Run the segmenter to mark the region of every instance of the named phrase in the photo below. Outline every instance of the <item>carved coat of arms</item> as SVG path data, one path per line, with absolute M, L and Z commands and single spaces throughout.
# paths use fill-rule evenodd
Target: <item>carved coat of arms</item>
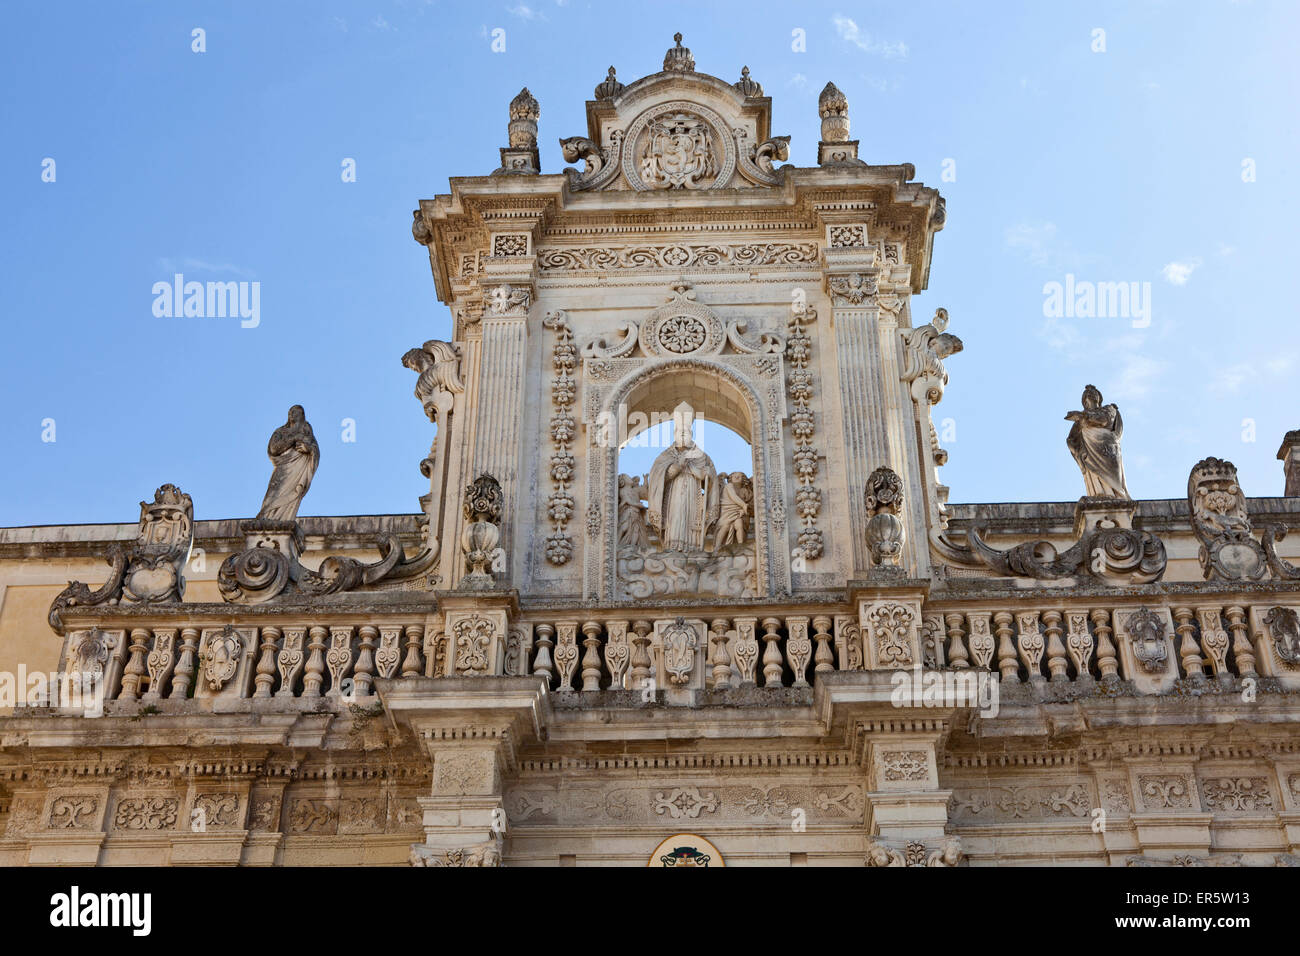
M 699 188 L 708 184 L 707 180 L 716 174 L 717 169 L 710 141 L 711 134 L 708 126 L 703 120 L 686 113 L 673 113 L 659 117 L 650 124 L 641 159 L 641 177 L 648 186 L 658 189 L 677 188 Z

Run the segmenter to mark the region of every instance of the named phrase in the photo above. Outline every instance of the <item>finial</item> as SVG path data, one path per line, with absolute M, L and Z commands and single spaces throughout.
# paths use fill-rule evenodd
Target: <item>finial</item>
M 537 147 L 538 120 L 540 116 L 540 106 L 536 99 L 525 86 L 509 103 L 508 146 L 501 150 L 502 166 L 492 174 L 537 174 L 540 170 Z
M 675 47 L 669 49 L 665 56 L 663 67 L 664 71 L 694 72 L 695 62 L 690 50 L 682 45 L 683 35 L 679 32 L 674 35 Z
M 761 85 L 750 78 L 750 71 L 748 67 L 744 65 L 741 72 L 741 79 L 732 86 L 743 95 L 749 97 L 759 97 L 763 96 L 763 90 Z
M 615 97 L 624 89 L 624 85 L 616 79 L 615 66 L 610 66 L 608 70 L 608 74 L 607 78 L 595 87 L 594 95 L 596 99 L 606 99 Z
M 850 123 L 847 97 L 832 82 L 828 82 L 819 96 L 818 109 L 821 120 L 821 141 L 819 145 L 819 166 L 866 165 L 857 157 L 857 142 L 850 139 Z

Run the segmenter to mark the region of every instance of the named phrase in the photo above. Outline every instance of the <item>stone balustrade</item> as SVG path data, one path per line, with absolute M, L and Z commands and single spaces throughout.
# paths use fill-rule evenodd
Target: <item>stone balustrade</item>
M 1167 694 L 1178 681 L 1231 683 L 1242 678 L 1278 678 L 1283 686 L 1300 685 L 1300 629 L 1295 609 L 1269 604 L 1183 603 L 1147 599 L 1147 603 L 1028 605 L 981 609 L 932 602 L 891 620 L 898 625 L 892 656 L 880 650 L 886 639 L 864 605 L 861 615 L 816 605 L 797 614 L 756 612 L 746 616 L 656 617 L 617 619 L 580 616 L 517 620 L 501 635 L 485 627 L 459 637 L 433 613 L 414 620 L 391 617 L 237 625 L 197 622 L 172 626 L 147 625 L 106 615 L 97 626 L 69 629 L 60 673 L 94 676 L 106 700 L 156 703 L 170 699 L 372 699 L 376 679 L 541 675 L 554 695 L 617 691 L 719 691 L 743 687 L 810 689 L 820 673 L 914 667 L 983 671 L 996 674 L 1002 684 L 1047 687 L 1125 684 L 1135 694 Z M 481 642 L 469 650 L 486 664 L 465 665 L 465 640 Z

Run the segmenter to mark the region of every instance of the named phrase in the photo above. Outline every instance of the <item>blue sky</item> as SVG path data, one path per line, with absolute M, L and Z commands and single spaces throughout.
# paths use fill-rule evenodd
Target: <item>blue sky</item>
M 918 321 L 945 306 L 966 350 L 947 362 L 952 380 L 935 420 L 951 419 L 950 464 L 941 471 L 955 501 L 1074 500 L 1084 488 L 1063 441 L 1084 384 L 1094 383 L 1124 412 L 1127 479 L 1133 497 L 1182 497 L 1191 465 L 1209 453 L 1235 461 L 1248 495 L 1281 493 L 1277 446 L 1285 430 L 1299 427 L 1296 253 L 1300 5 L 1268 2 L 702 4 L 698 3 L 407 3 L 7 3 L 0 15 L 0 163 L 2 303 L 0 525 L 135 520 L 137 502 L 167 480 L 193 494 L 197 518 L 244 517 L 258 510 L 270 469 L 264 444 L 293 402 L 304 404 L 321 446 L 321 463 L 302 514 L 413 512 L 427 484 L 416 469 L 432 437 L 399 359 L 406 349 L 450 332 L 447 309 L 436 300 L 425 252 L 409 238 L 410 210 L 460 176 L 496 167 L 510 98 L 526 84 L 540 100 L 543 171 L 563 168 L 556 138 L 585 133 L 584 102 L 612 62 L 625 82 L 658 70 L 674 31 L 681 29 L 700 69 L 734 81 L 745 64 L 774 100 L 774 132 L 792 134 L 791 163 L 815 164 L 818 91 L 831 79 L 849 96 L 854 134 L 868 163 L 909 162 L 947 197 L 948 225 L 937 238 L 929 289 L 913 301 Z M 152 287 L 178 270 L 188 279 L 260 282 L 260 322 L 154 316 Z M 1150 283 L 1150 326 L 1138 329 L 1130 319 L 1045 317 L 1045 283 L 1075 281 Z M 191 51 L 193 28 L 206 30 L 206 53 Z M 356 182 L 341 181 L 344 159 L 356 160 Z M 505 30 L 506 51 L 492 53 L 491 32 Z M 41 181 L 45 158 L 55 160 L 55 182 Z M 343 442 L 343 419 L 355 421 L 355 442 Z

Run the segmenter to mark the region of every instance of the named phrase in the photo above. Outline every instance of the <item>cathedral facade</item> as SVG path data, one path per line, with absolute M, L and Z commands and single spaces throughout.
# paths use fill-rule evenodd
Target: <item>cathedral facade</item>
M 452 318 L 452 337 L 394 352 L 416 395 L 410 425 L 431 440 L 420 513 L 352 518 L 298 516 L 321 456 L 305 409 L 295 405 L 267 444 L 272 476 L 256 519 L 195 521 L 189 494 L 163 483 L 133 524 L 0 529 L 0 668 L 13 686 L 0 705 L 0 864 L 848 866 L 1296 864 L 1300 826 L 1300 549 L 1285 533 L 1300 524 L 1300 431 L 1282 440 L 1286 496 L 1247 497 L 1230 462 L 1208 456 L 1191 470 L 1185 499 L 1133 501 L 1125 484 L 1120 409 L 1087 384 L 1061 450 L 1077 460 L 1086 494 L 1075 503 L 953 504 L 938 474 L 947 457 L 931 419 L 962 348 L 944 309 L 915 315 L 946 205 L 907 165 L 871 165 L 858 156 L 845 95 L 830 83 L 821 94 L 816 166 L 789 165 L 789 137 L 772 134 L 771 101 L 745 68 L 734 82 L 700 72 L 679 34 L 660 71 L 624 85 L 611 67 L 586 105 L 587 132 L 560 141 L 564 172 L 542 173 L 538 102 L 526 88 L 511 103 L 499 167 L 418 204 L 411 229 Z M 731 430 L 750 455 L 729 472 L 693 425 L 703 419 Z M 654 435 L 647 468 L 627 466 L 627 447 Z

